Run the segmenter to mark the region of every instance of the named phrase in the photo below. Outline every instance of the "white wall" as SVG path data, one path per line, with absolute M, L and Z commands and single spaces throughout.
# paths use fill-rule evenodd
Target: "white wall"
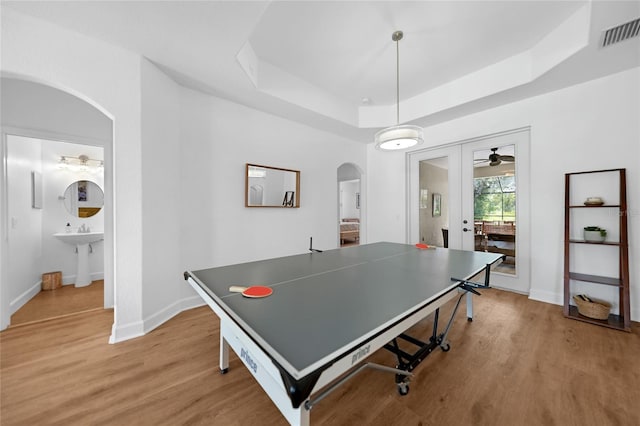
M 337 248 L 338 234 L 336 215 L 338 211 L 337 176 L 338 167 L 345 162 L 353 163 L 365 170 L 365 146 L 318 130 L 217 98 L 186 89 L 182 92 L 181 131 L 182 198 L 180 204 L 183 210 L 181 241 L 184 269 L 192 270 L 259 259 L 303 253 L 308 250 L 310 236 L 316 249 Z M 300 171 L 300 208 L 244 208 L 246 163 L 259 164 Z
M 180 236 L 180 223 L 184 220 L 188 220 L 190 206 L 181 202 L 180 125 L 180 87 L 146 60 L 142 62 L 142 193 L 142 233 L 143 237 L 142 270 L 142 304 L 145 331 L 149 331 L 179 312 L 183 309 L 184 283 L 181 267 Z M 194 186 L 200 186 L 195 181 Z
M 640 181 L 640 127 L 638 119 L 640 115 L 640 69 L 636 68 L 610 76 L 436 125 L 425 129 L 425 137 L 431 147 L 516 128 L 531 126 L 531 279 L 530 298 L 557 304 L 562 304 L 563 267 L 564 173 L 597 169 L 626 168 L 629 211 L 629 229 L 632 319 L 640 320 L 640 278 L 639 274 L 640 212 L 638 208 Z M 369 186 L 369 231 L 370 241 L 387 240 L 404 242 L 406 235 L 406 200 L 405 155 L 398 153 L 382 153 L 368 146 Z
M 111 340 L 118 341 L 142 334 L 142 201 L 140 195 L 142 190 L 141 145 L 141 107 L 140 58 L 136 55 L 106 43 L 86 37 L 40 20 L 25 16 L 8 8 L 2 8 L 2 76 L 24 77 L 62 89 L 85 100 L 113 119 L 113 147 L 105 145 L 105 286 L 112 282 L 115 287 L 115 317 Z M 3 245 L 0 253 L 5 260 L 8 248 Z M 2 321 L 5 325 L 8 319 L 3 308 Z
M 406 195 L 407 176 L 405 154 L 401 152 L 384 152 L 377 150 L 371 144 L 367 146 L 368 188 L 367 193 L 368 225 L 368 237 L 370 242 L 386 241 L 400 243 L 406 243 L 407 215 L 406 206 L 407 202 Z
M 7 236 L 8 243 L 12 248 L 7 257 L 7 264 L 12 266 L 6 270 L 8 280 L 3 285 L 4 294 L 8 303 L 4 306 L 9 316 L 15 312 L 32 297 L 40 291 L 42 255 L 42 224 L 43 210 L 32 208 L 31 171 L 42 173 L 41 154 L 41 141 L 13 136 L 8 136 L 7 141 L 7 180 L 10 185 L 7 192 L 8 223 Z

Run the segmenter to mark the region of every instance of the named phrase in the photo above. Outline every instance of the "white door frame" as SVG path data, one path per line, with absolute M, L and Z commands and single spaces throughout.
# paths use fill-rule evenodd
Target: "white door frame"
M 516 271 L 515 275 L 496 272 L 492 274 L 492 286 L 525 294 L 529 294 L 530 284 L 530 202 L 530 167 L 529 154 L 530 128 L 527 127 L 503 132 L 474 139 L 462 144 L 462 218 L 469 223 L 472 230 L 474 221 L 473 152 L 477 150 L 487 150 L 491 148 L 508 145 L 515 145 L 516 189 Z M 474 250 L 474 232 L 463 232 L 462 240 L 462 247 L 466 250 Z

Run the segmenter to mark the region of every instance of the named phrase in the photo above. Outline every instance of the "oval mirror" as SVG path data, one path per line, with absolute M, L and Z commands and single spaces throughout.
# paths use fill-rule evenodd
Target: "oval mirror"
M 99 212 L 102 208 L 104 203 L 104 194 L 99 185 L 91 181 L 83 180 L 79 180 L 69 185 L 66 189 L 64 195 L 64 204 L 67 211 L 72 215 L 81 218 L 85 218 L 93 216 Z

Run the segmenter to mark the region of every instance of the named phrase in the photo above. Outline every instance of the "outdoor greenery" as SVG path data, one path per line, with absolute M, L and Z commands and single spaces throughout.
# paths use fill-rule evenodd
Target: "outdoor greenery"
M 474 178 L 474 219 L 477 221 L 515 221 L 516 203 L 516 185 L 514 176 L 498 176 L 490 177 Z

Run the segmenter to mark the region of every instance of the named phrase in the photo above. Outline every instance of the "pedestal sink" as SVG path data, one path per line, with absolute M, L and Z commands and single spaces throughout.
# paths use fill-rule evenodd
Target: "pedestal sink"
M 88 257 L 89 253 L 89 245 L 100 241 L 104 239 L 104 232 L 88 232 L 86 233 L 57 233 L 53 236 L 66 243 L 76 247 L 78 256 L 77 263 L 77 270 L 75 282 L 75 287 L 81 287 L 89 285 L 91 282 L 89 271 L 89 261 Z

